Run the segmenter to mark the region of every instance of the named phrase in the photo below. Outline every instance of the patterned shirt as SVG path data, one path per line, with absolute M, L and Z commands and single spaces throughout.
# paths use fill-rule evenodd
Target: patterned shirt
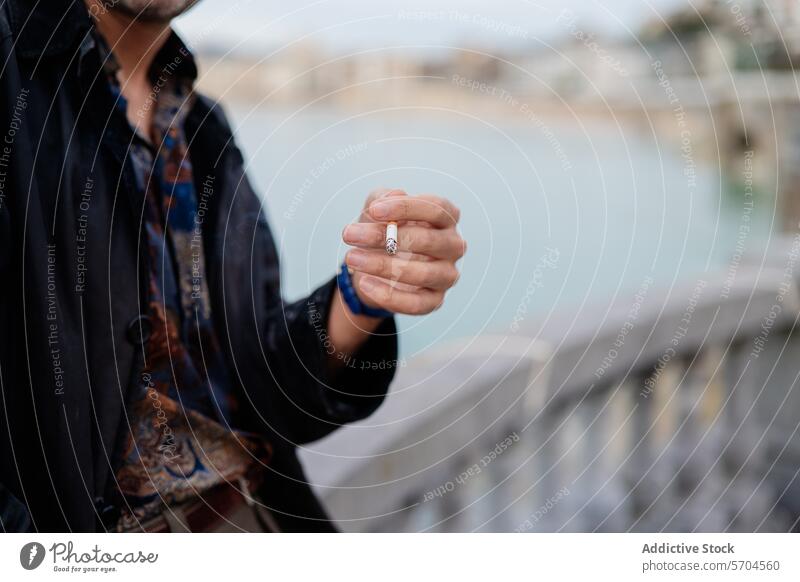
M 143 337 L 142 365 L 128 409 L 130 429 L 116 474 L 123 512 L 117 529 L 130 529 L 162 511 L 165 505 L 179 504 L 221 483 L 257 479 L 259 471 L 268 461 L 272 449 L 257 436 L 233 429 L 236 413 L 229 371 L 213 326 L 205 266 L 202 231 L 206 191 L 198 201 L 183 123 L 195 97 L 192 88 L 196 72 L 190 53 L 174 33 L 156 57 L 150 72 L 153 90 L 144 107 L 152 107 L 153 121 L 149 137 L 132 132 L 129 156 L 144 200 L 143 219 L 149 264 L 149 291 L 144 314 L 150 330 L 149 337 Z M 105 49 L 106 65 L 110 86 L 118 98 L 118 114 L 125 114 L 127 107 L 117 79 L 118 64 L 99 38 L 100 49 Z

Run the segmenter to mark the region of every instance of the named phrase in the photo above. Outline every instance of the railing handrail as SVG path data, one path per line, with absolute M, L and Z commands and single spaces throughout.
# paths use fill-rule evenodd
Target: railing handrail
M 485 335 L 446 343 L 411 360 L 405 368 L 399 368 L 386 402 L 367 420 L 344 427 L 325 439 L 301 449 L 301 456 L 305 461 L 310 479 L 324 495 L 326 489 L 339 485 L 362 466 L 396 450 L 396 443 L 442 414 L 443 410 L 466 406 L 492 398 L 491 390 L 502 390 L 503 381 L 514 374 L 524 374 L 523 389 L 527 388 L 531 395 L 546 383 L 544 365 L 551 353 L 545 342 L 522 336 Z M 520 395 L 519 405 L 524 407 L 526 395 Z M 441 375 L 439 381 L 429 381 Z M 347 450 L 347 457 L 340 453 Z
M 603 310 L 585 309 L 597 317 L 563 311 L 523 325 L 515 334 L 486 336 L 451 343 L 420 356 L 401 369 L 387 401 L 370 419 L 344 429 L 301 452 L 310 478 L 322 496 L 348 507 L 345 511 L 355 522 L 373 518 L 356 516 L 362 509 L 372 516 L 390 516 L 404 507 L 404 500 L 419 497 L 421 488 L 432 487 L 462 470 L 465 457 L 493 448 L 495 440 L 520 429 L 540 412 L 556 415 L 560 405 L 581 399 L 591 390 L 602 390 L 645 377 L 668 347 L 675 350 L 676 361 L 708 345 L 724 349 L 727 344 L 751 340 L 759 331 L 772 305 L 779 301 L 782 308 L 772 322 L 772 333 L 785 332 L 800 312 L 800 294 L 794 279 L 787 281 L 785 268 L 771 264 L 761 266 L 742 263 L 732 278 L 731 272 L 716 273 L 670 290 L 653 285 L 641 299 L 622 346 L 616 345 L 613 362 L 599 378 L 596 373 L 600 362 L 630 319 L 636 293 L 625 295 Z M 691 317 L 676 346 L 673 341 L 676 322 L 682 319 L 691 305 Z M 439 441 L 434 431 L 459 423 L 458 429 L 447 429 Z M 491 432 L 486 427 L 502 417 L 504 424 Z M 362 502 L 353 507 L 353 495 Z
M 742 264 L 734 279 L 730 281 L 728 273 L 719 273 L 684 284 L 671 291 L 655 287 L 649 291 L 639 307 L 636 317 L 632 320 L 629 314 L 635 301 L 627 294 L 603 310 L 585 310 L 601 314 L 601 325 L 581 315 L 581 321 L 576 323 L 572 314 L 558 314 L 545 324 L 529 324 L 520 333 L 537 336 L 551 346 L 554 354 L 549 366 L 548 398 L 558 401 L 580 399 L 590 387 L 601 388 L 632 374 L 647 374 L 666 351 L 672 347 L 678 357 L 694 353 L 703 345 L 726 345 L 737 338 L 748 339 L 755 337 L 786 281 L 783 269 L 771 266 L 760 268 Z M 783 293 L 780 312 L 772 325 L 775 332 L 792 324 L 800 311 L 800 293 L 793 278 L 788 290 Z M 691 320 L 677 346 L 672 345 L 676 327 L 688 309 L 695 290 L 702 280 L 704 287 L 692 309 Z M 599 365 L 612 349 L 613 363 L 603 374 L 597 375 Z M 632 323 L 620 348 L 614 343 L 627 323 Z

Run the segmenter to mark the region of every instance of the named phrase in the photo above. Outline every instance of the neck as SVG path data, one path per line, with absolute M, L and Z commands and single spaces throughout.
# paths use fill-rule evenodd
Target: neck
M 97 28 L 109 46 L 119 66 L 117 77 L 123 95 L 128 102 L 127 117 L 132 126 L 144 136 L 149 136 L 152 119 L 152 108 L 145 106 L 152 89 L 148 73 L 156 55 L 163 46 L 171 30 L 169 21 L 149 21 L 138 19 L 121 12 L 104 8 L 102 0 L 85 0 L 95 18 Z
M 90 9 L 90 13 L 95 15 L 96 26 L 107 42 L 120 66 L 120 81 L 122 85 L 129 83 L 148 82 L 147 75 L 154 58 L 165 42 L 171 29 L 168 21 L 145 21 L 118 11 L 103 9 L 103 0 L 85 0 Z

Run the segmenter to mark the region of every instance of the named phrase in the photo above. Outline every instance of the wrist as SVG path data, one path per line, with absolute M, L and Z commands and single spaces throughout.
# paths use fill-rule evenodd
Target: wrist
M 336 288 L 328 318 L 327 329 L 331 347 L 327 352 L 329 363 L 332 369 L 338 369 L 366 343 L 375 331 L 381 326 L 385 319 L 353 314 L 346 304 L 340 290 Z
M 355 316 L 365 316 L 370 318 L 381 319 L 393 316 L 393 313 L 384 309 L 371 306 L 364 302 L 359 296 L 354 284 L 352 273 L 345 264 L 343 264 L 337 277 L 337 287 L 344 303 L 348 308 L 351 314 Z

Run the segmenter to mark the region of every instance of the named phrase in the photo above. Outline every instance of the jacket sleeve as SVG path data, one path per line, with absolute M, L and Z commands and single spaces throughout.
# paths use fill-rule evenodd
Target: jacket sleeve
M 267 362 L 276 378 L 288 429 L 296 442 L 301 443 L 319 439 L 343 424 L 366 418 L 376 410 L 385 397 L 397 366 L 397 337 L 394 318 L 386 319 L 354 355 L 348 357 L 336 351 L 327 334 L 327 322 L 336 284 L 335 278 L 314 291 L 307 297 L 289 304 L 279 300 L 277 286 L 267 292 L 272 307 L 268 313 L 264 332 Z M 340 365 L 333 373 L 330 361 L 337 358 L 341 359 Z
M 335 277 L 300 300 L 293 302 L 284 301 L 281 294 L 280 267 L 276 245 L 263 211 L 258 211 L 259 217 L 256 222 L 252 274 L 255 282 L 253 301 L 262 311 L 258 321 L 258 352 L 252 365 L 265 371 L 267 386 L 247 395 L 260 418 L 267 418 L 277 411 L 287 436 L 296 444 L 319 439 L 344 424 L 363 419 L 376 410 L 385 397 L 398 364 L 398 344 L 394 318 L 387 318 L 362 346 L 358 352 L 349 357 L 337 351 L 328 334 L 328 318 L 336 287 Z M 248 197 L 255 197 L 260 210 L 260 204 L 242 170 L 240 182 Z M 338 358 L 340 365 L 335 368 L 329 365 Z M 297 263 L 289 268 L 304 268 Z M 250 381 L 250 386 L 262 384 Z
M 12 453 L 9 422 L 8 395 L 3 391 L 9 389 L 7 364 L 11 359 L 13 340 L 7 330 L 11 328 L 7 309 L 0 309 L 0 357 L 0 532 L 22 532 L 31 530 L 31 519 L 26 505 L 12 493 L 12 489 L 18 493 L 21 491 L 16 462 Z M 3 105 L 0 109 L 0 126 L 5 131 L 10 125 L 10 108 L 19 94 L 19 73 L 16 69 L 12 38 L 7 13 L 8 7 L 7 3 L 0 7 L 0 60 L 3 64 L 0 68 L 0 92 Z M 7 166 L 0 169 L 0 244 L 3 250 L 0 254 L 0 277 L 4 282 L 9 280 L 11 237 L 11 217 L 9 211 L 9 194 L 13 191 L 12 176 Z M 0 302 L 6 307 L 8 299 L 7 291 L 4 287 L 0 292 Z

